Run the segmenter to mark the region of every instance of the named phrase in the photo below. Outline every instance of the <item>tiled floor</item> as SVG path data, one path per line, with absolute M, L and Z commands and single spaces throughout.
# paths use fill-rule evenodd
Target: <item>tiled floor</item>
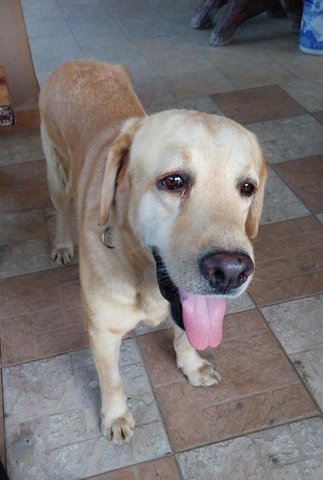
M 176 367 L 169 324 L 155 331 L 141 325 L 123 342 L 121 365 L 130 407 L 134 413 L 137 425 L 132 444 L 117 448 L 100 434 L 98 418 L 100 400 L 97 377 L 89 351 L 80 302 L 77 264 L 55 269 L 48 258 L 53 231 L 53 214 L 46 185 L 44 159 L 37 130 L 1 134 L 0 139 L 0 306 L 1 359 L 0 410 L 0 456 L 7 466 L 11 480 L 67 480 L 93 478 L 98 480 L 320 480 L 323 476 L 323 58 L 304 55 L 297 50 L 297 34 L 292 33 L 288 19 L 271 19 L 264 14 L 244 24 L 236 34 L 231 45 L 223 48 L 210 48 L 207 43 L 209 32 L 192 30 L 188 22 L 199 0 L 22 0 L 37 75 L 42 84 L 51 69 L 68 59 L 89 58 L 128 64 L 132 71 L 137 92 L 149 113 L 168 108 L 190 108 L 226 115 L 245 125 L 258 135 L 270 165 L 266 199 L 259 236 L 255 243 L 257 270 L 249 294 L 231 304 L 225 322 L 224 339 L 218 350 L 203 352 L 217 367 L 224 380 L 219 386 L 203 389 L 191 387 Z

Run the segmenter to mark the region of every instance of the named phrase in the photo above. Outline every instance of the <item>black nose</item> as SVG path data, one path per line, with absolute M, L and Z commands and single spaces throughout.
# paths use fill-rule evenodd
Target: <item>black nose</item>
M 254 265 L 252 260 L 247 254 L 239 252 L 221 252 L 205 255 L 200 261 L 200 268 L 204 277 L 208 279 L 210 286 L 221 293 L 228 293 L 233 289 L 240 287 L 254 271 Z

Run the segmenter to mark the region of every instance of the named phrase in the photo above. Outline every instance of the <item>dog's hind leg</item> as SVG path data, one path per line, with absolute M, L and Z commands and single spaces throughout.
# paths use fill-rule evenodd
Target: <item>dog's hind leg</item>
M 176 353 L 177 361 L 177 365 L 187 377 L 190 383 L 194 386 L 209 386 L 217 384 L 221 381 L 221 377 L 210 362 L 200 357 L 198 353 L 190 344 L 187 338 L 185 331 L 174 324 L 174 346 Z
M 71 200 L 71 178 L 70 165 L 68 159 L 68 153 L 62 142 L 59 148 L 54 145 L 49 136 L 43 121 L 41 127 L 41 134 L 43 149 L 45 154 L 47 165 L 47 174 L 49 191 L 54 206 L 57 212 L 56 223 L 56 229 L 54 245 L 51 251 L 51 259 L 58 264 L 66 264 L 70 262 L 74 255 L 74 250 L 71 233 L 71 220 L 70 216 Z

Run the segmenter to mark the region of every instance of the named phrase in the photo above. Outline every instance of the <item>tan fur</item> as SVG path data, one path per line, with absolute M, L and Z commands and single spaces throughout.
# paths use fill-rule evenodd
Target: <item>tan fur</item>
M 170 276 L 178 287 L 192 293 L 205 294 L 206 282 L 198 272 L 197 259 L 211 248 L 244 250 L 253 258 L 252 248 L 249 239 L 255 237 L 260 219 L 266 171 L 264 159 L 256 138 L 239 125 L 225 118 L 191 111 L 169 111 L 147 117 L 132 87 L 129 72 L 125 66 L 114 66 L 92 61 L 77 61 L 59 67 L 48 79 L 40 95 L 41 128 L 43 144 L 48 166 L 48 179 L 51 196 L 57 211 L 57 229 L 55 243 L 51 254 L 56 263 L 67 263 L 73 255 L 68 206 L 73 197 L 78 216 L 81 288 L 92 352 L 99 376 L 102 398 L 102 430 L 106 436 L 118 443 L 128 442 L 133 435 L 134 421 L 127 405 L 118 368 L 118 355 L 122 336 L 143 320 L 153 326 L 168 318 L 168 302 L 160 295 L 151 248 L 156 245 L 161 252 Z M 211 385 L 220 381 L 220 376 L 207 361 L 203 360 L 188 342 L 185 332 L 176 326 L 174 343 L 178 365 L 193 385 Z M 192 184 L 185 195 L 158 190 L 158 181 L 167 175 L 185 169 L 192 176 Z M 253 199 L 242 198 L 236 183 L 251 175 L 259 188 Z M 109 227 L 109 241 L 114 248 L 107 248 L 100 240 L 105 227 Z

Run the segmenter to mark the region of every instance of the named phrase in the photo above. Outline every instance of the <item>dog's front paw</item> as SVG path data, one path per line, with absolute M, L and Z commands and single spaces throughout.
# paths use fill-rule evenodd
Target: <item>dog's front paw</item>
M 197 368 L 193 370 L 185 371 L 184 372 L 192 386 L 211 386 L 217 384 L 221 382 L 221 377 L 219 373 L 215 370 L 212 364 L 205 360 L 204 360 L 202 364 Z
M 104 419 L 102 415 L 101 431 L 109 440 L 114 442 L 119 445 L 130 442 L 130 441 L 134 434 L 135 422 L 132 415 L 129 410 L 123 415 L 112 419 L 106 416 L 105 415 Z
M 71 261 L 74 255 L 74 249 L 73 244 L 68 244 L 70 245 L 62 246 L 56 246 L 52 249 L 51 253 L 51 257 L 52 261 L 58 265 L 62 265 L 69 264 Z

